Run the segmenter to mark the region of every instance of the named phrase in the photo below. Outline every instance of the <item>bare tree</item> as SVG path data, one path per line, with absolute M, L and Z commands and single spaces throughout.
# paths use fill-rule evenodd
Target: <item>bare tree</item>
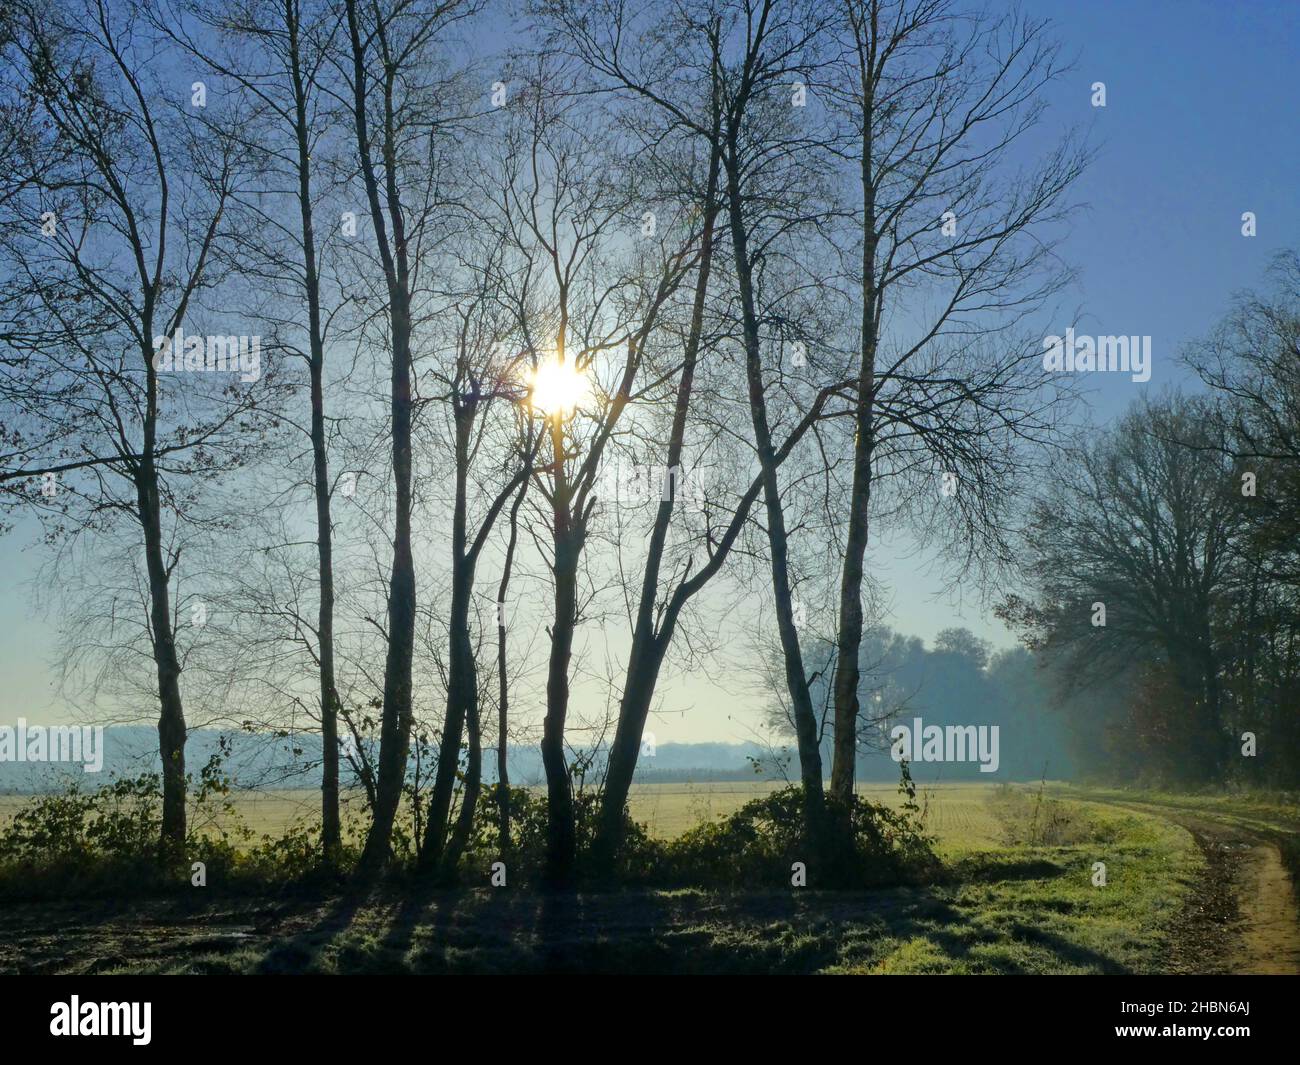
M 305 361 L 308 373 L 311 488 L 315 508 L 318 596 L 315 625 L 295 628 L 310 633 L 319 682 L 319 716 L 322 741 L 321 840 L 326 863 L 336 864 L 342 842 L 339 799 L 339 692 L 336 680 L 334 551 L 325 388 L 325 366 L 329 327 L 342 301 L 331 307 L 325 289 L 324 241 L 318 240 L 316 219 L 321 195 L 319 176 L 337 90 L 329 57 L 342 41 L 343 12 L 330 0 L 252 0 L 215 12 L 198 5 L 186 14 L 209 33 L 197 41 L 185 31 L 186 20 L 170 9 L 161 9 L 154 18 L 160 30 L 179 42 L 193 59 L 232 81 L 255 102 L 256 114 L 238 128 L 212 128 L 214 136 L 231 138 L 236 151 L 259 162 L 256 188 L 239 190 L 236 199 L 251 221 L 236 232 L 227 259 L 235 271 L 248 270 L 260 284 L 280 289 L 288 306 L 283 322 L 272 323 L 280 347 Z M 293 220 L 285 222 L 276 213 L 282 181 L 288 184 Z M 265 204 L 269 185 L 272 206 Z
M 1222 429 L 1224 446 L 1251 477 L 1257 514 L 1253 523 L 1271 577 L 1293 584 L 1300 584 L 1300 420 L 1300 254 L 1289 252 L 1278 255 L 1271 266 L 1272 291 L 1239 295 L 1224 321 L 1203 341 L 1188 346 L 1183 358 L 1211 390 L 1216 402 L 1213 416 Z
M 660 670 L 687 603 L 716 575 L 742 534 L 760 494 L 764 497 L 769 528 L 776 528 L 772 578 L 783 593 L 784 635 L 797 645 L 784 551 L 783 513 L 776 474 L 845 383 L 835 375 L 791 403 L 801 416 L 777 433 L 770 423 L 760 347 L 756 263 L 783 257 L 769 246 L 814 217 L 798 210 L 807 201 L 807 185 L 795 192 L 799 180 L 776 164 L 763 173 L 762 147 L 751 157 L 755 127 L 764 127 L 774 113 L 770 106 L 755 123 L 750 98 L 788 80 L 790 57 L 802 47 L 786 36 L 787 24 L 771 30 L 766 9 L 751 23 L 743 6 L 684 5 L 673 10 L 665 27 L 661 12 L 648 17 L 623 4 L 600 5 L 599 14 L 578 6 L 553 13 L 552 44 L 581 61 L 601 89 L 619 95 L 642 114 L 645 166 L 658 155 L 672 172 L 671 144 L 687 160 L 697 148 L 705 173 L 677 180 L 677 198 L 702 227 L 700 258 L 684 342 L 684 360 L 673 368 L 676 389 L 664 449 L 666 487 L 657 505 L 635 606 L 632 647 L 623 685 L 618 726 L 610 754 L 597 847 L 598 863 L 608 872 L 622 837 L 628 793 Z M 723 319 L 739 318 L 747 408 L 754 426 L 753 452 L 759 456 L 759 471 L 730 504 L 713 498 L 716 521 L 700 535 L 703 562 L 691 555 L 664 587 L 664 548 L 677 500 L 690 421 L 722 423 L 727 417 L 711 396 L 702 411 L 692 409 L 702 350 L 707 346 L 710 361 L 726 358 L 721 342 L 732 329 L 731 321 L 706 323 L 706 308 L 714 266 L 722 265 L 725 284 L 735 286 L 739 312 L 723 307 Z M 811 824 L 820 822 L 821 770 L 812 727 L 800 730 L 801 767 L 807 790 Z M 715 257 L 715 227 L 722 218 L 732 238 L 735 268 Z M 809 141 L 798 135 L 768 147 L 772 159 L 796 157 Z M 763 222 L 783 215 L 751 256 L 747 245 Z M 775 288 L 764 308 L 773 323 L 780 319 Z M 800 698 L 801 720 L 811 726 L 810 703 Z M 801 666 L 793 691 L 808 695 Z M 775 58 L 758 57 L 778 38 Z M 811 172 L 798 164 L 791 168 L 804 178 Z
M 723 160 L 729 224 L 740 307 L 749 408 L 762 483 L 774 606 L 796 731 L 806 824 L 816 858 L 825 858 L 823 776 L 815 713 L 796 622 L 790 575 L 786 518 L 781 494 L 777 448 L 773 442 L 760 322 L 760 272 L 770 244 L 800 225 L 816 224 L 817 218 L 808 208 L 792 210 L 794 186 L 807 192 L 811 172 L 803 156 L 817 151 L 817 140 L 790 126 L 780 109 L 790 83 L 806 78 L 823 21 L 807 7 L 783 12 L 768 0 L 736 6 L 734 32 L 742 42 L 742 56 L 734 66 L 724 95 Z
M 673 297 L 698 260 L 698 229 L 681 240 L 655 241 L 638 249 L 620 250 L 620 239 L 633 228 L 637 199 L 626 173 L 616 168 L 617 146 L 607 138 L 602 152 L 589 134 L 602 115 L 579 113 L 565 91 L 567 71 L 541 63 L 515 98 L 513 133 L 504 141 L 498 211 L 516 260 L 505 272 L 507 298 L 515 308 L 523 346 L 536 370 L 529 401 L 546 419 L 544 451 L 533 481 L 549 532 L 547 565 L 554 585 L 542 751 L 548 786 L 548 882 L 558 886 L 572 881 L 576 851 L 575 813 L 565 743 L 574 635 L 580 619 L 579 574 L 598 499 L 603 457 L 628 408 L 665 388 L 662 379 L 643 377 L 646 350 L 669 313 Z
M 432 58 L 449 27 L 475 13 L 475 0 L 448 0 L 442 4 L 368 3 L 346 0 L 346 20 L 350 51 L 351 109 L 361 180 L 385 283 L 387 342 L 391 351 L 390 396 L 394 506 L 393 549 L 389 583 L 383 699 L 374 815 L 358 871 L 364 876 L 375 873 L 389 858 L 391 834 L 405 779 L 413 716 L 412 672 L 416 615 L 416 581 L 411 539 L 412 491 L 412 385 L 414 313 L 420 261 L 415 249 L 435 245 L 440 214 L 446 207 L 437 153 L 428 150 L 429 140 L 452 139 L 463 115 L 459 97 Z
M 508 539 L 496 599 L 497 619 L 497 677 L 498 681 L 497 777 L 499 824 L 499 847 L 503 855 L 511 848 L 511 816 L 509 758 L 509 741 L 510 675 L 508 669 L 508 644 L 505 611 L 518 541 L 519 512 L 524 502 L 529 483 L 526 479 L 520 486 L 510 507 L 508 517 Z
M 997 354 L 985 343 L 976 359 L 962 357 L 966 338 L 1008 331 L 1059 286 L 1064 277 L 1054 262 L 1055 225 L 1062 216 L 1065 195 L 1082 166 L 1082 151 L 1068 139 L 1051 151 L 1036 171 L 1023 175 L 1008 165 L 1008 156 L 1037 124 L 1043 109 L 1040 91 L 1063 70 L 1043 21 L 1019 15 L 973 14 L 945 0 L 842 0 L 838 33 L 845 41 L 845 58 L 827 68 L 826 92 L 843 121 L 844 139 L 838 147 L 857 186 L 855 229 L 858 269 L 850 271 L 859 317 L 852 467 L 840 579 L 834 686 L 834 749 L 830 794 L 843 805 L 852 798 L 857 751 L 864 564 L 871 518 L 873 482 L 889 468 L 889 448 L 924 449 L 943 461 L 941 471 L 961 478 L 960 492 L 988 497 L 1003 487 L 990 482 L 995 448 L 979 453 L 978 438 L 951 416 L 958 407 L 974 406 L 987 413 L 978 429 L 988 437 L 1040 437 L 1047 428 L 1046 403 L 1035 399 L 1038 375 L 1032 347 Z
M 1042 650 L 1058 659 L 1071 686 L 1116 675 L 1135 663 L 1155 661 L 1166 665 L 1184 696 L 1180 741 L 1192 778 L 1212 779 L 1223 763 L 1222 660 L 1215 624 L 1238 580 L 1244 512 L 1231 459 L 1218 452 L 1222 439 L 1203 402 L 1171 395 L 1159 401 L 1139 403 L 1115 428 L 1075 451 L 1076 462 L 1061 465 L 1035 509 L 1025 540 L 1035 594 L 1028 600 L 1012 596 L 999 610 Z M 1198 440 L 1200 447 L 1185 447 L 1183 440 Z
M 172 598 L 173 580 L 182 551 L 175 534 L 185 515 L 173 484 L 242 463 L 254 393 L 222 342 L 221 374 L 168 373 L 165 357 L 175 346 L 179 369 L 216 367 L 213 349 L 192 332 L 182 345 L 179 332 L 212 280 L 208 273 L 230 191 L 232 163 L 221 147 L 198 143 L 194 130 L 168 108 L 156 65 L 157 45 L 136 10 L 88 0 L 63 4 L 9 4 L 3 139 L 14 148 L 3 163 L 6 273 L 4 341 L 23 377 L 37 447 L 17 449 L 6 461 L 5 482 L 39 476 L 60 487 L 63 515 L 82 530 L 105 527 L 120 516 L 139 524 L 147 583 L 148 629 L 160 703 L 158 727 L 163 771 L 162 848 L 165 856 L 176 856 L 186 836 L 185 720 Z
M 478 562 L 504 507 L 515 496 L 512 514 L 516 514 L 541 441 L 533 424 L 514 407 L 526 392 L 518 373 L 521 358 L 503 358 L 501 352 L 512 331 L 508 310 L 496 299 L 499 244 L 472 273 L 476 285 L 460 297 L 453 312 L 459 322 L 454 333 L 455 356 L 450 374 L 433 372 L 451 417 L 454 488 L 451 543 L 451 586 L 448 630 L 447 705 L 440 743 L 437 774 L 431 797 L 420 866 L 451 878 L 470 834 L 481 781 L 481 735 L 478 675 L 471 623 L 471 608 Z M 459 813 L 449 841 L 448 826 L 463 736 L 468 724 L 469 756 Z M 472 493 L 471 476 L 480 465 L 487 468 L 487 482 Z M 471 493 L 482 500 L 476 514 Z M 507 550 L 507 573 L 513 546 Z

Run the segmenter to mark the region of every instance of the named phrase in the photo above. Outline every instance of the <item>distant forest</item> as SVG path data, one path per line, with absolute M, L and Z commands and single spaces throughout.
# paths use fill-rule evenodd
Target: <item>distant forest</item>
M 889 753 L 888 727 L 896 722 L 910 725 L 918 716 L 928 725 L 997 726 L 1001 732 L 998 771 L 982 774 L 976 761 L 910 765 L 912 779 L 924 783 L 954 780 L 1112 779 L 1112 766 L 1126 764 L 1093 728 L 1096 719 L 1053 689 L 1050 678 L 1024 649 L 995 650 L 964 628 L 944 630 L 930 647 L 921 638 L 878 628 L 867 634 L 866 653 L 870 660 L 869 697 L 878 710 L 863 735 L 857 775 L 860 780 L 876 782 L 898 781 L 901 769 Z M 790 766 L 796 757 L 779 713 L 774 711 L 771 731 L 742 742 L 662 743 L 643 751 L 635 779 L 643 783 L 783 779 L 798 772 Z M 205 729 L 192 731 L 188 743 L 196 766 L 216 758 L 238 786 L 253 788 L 318 788 L 322 777 L 319 733 L 279 734 L 262 730 L 239 732 Z M 104 774 L 124 777 L 159 768 L 155 730 L 144 726 L 107 728 Z M 0 763 L 0 792 L 20 793 L 47 790 L 84 776 L 79 767 L 23 763 Z M 540 754 L 534 745 L 510 745 L 509 772 L 516 785 L 542 785 L 546 780 Z M 1088 697 L 1091 712 L 1118 717 L 1125 700 L 1121 684 L 1100 704 L 1095 692 Z M 604 748 L 590 751 L 593 787 L 603 767 Z M 495 757 L 485 760 L 485 778 L 495 784 Z M 409 770 L 415 783 L 417 755 L 413 753 Z M 361 786 L 345 773 L 343 786 Z M 830 736 L 822 742 L 829 758 Z

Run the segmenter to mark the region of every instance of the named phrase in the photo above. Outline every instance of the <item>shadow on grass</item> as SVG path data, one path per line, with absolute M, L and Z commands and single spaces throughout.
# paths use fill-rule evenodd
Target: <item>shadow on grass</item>
M 365 893 L 353 893 L 336 898 L 318 923 L 307 931 L 272 944 L 254 970 L 262 974 L 317 972 L 327 948 L 351 927 L 356 916 L 366 902 Z
M 1118 973 L 1129 971 L 1116 960 L 1022 921 L 996 928 L 975 926 L 943 885 L 864 891 L 824 892 L 810 891 L 708 892 L 693 890 L 564 894 L 495 889 L 453 889 L 415 886 L 337 900 L 316 924 L 272 946 L 257 966 L 257 972 L 329 971 L 379 973 L 807 973 L 833 968 L 869 968 L 881 961 L 882 945 L 924 940 L 942 953 L 937 969 L 968 964 L 980 970 L 1014 973 L 1028 971 L 1015 957 L 1015 946 L 1025 943 L 1051 955 L 1050 966 Z M 1055 878 L 1064 870 L 1045 860 L 975 864 L 965 879 L 982 883 Z M 989 951 L 1000 943 L 1014 949 Z
M 952 867 L 947 878 L 950 882 L 979 883 L 993 883 L 1057 878 L 1066 872 L 1059 864 L 1043 859 L 1008 859 L 994 855 L 982 855 L 974 858 L 965 859 Z

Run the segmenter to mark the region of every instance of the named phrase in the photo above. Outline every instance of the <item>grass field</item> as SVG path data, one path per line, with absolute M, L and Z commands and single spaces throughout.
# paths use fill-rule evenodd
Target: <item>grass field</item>
M 1158 813 L 1125 809 L 1077 790 L 1068 797 L 1032 786 L 950 784 L 921 790 L 916 797 L 947 873 L 932 885 L 865 891 L 626 891 L 561 898 L 471 884 L 452 892 L 382 893 L 363 902 L 291 900 L 223 902 L 216 896 L 125 904 L 109 901 L 59 910 L 63 904 L 16 906 L 0 917 L 0 971 L 236 972 L 675 971 L 919 973 L 1099 973 L 1209 971 L 1224 965 L 1222 928 L 1200 938 L 1190 935 L 1185 923 L 1206 872 L 1204 856 L 1189 832 Z M 775 784 L 739 783 L 640 785 L 632 796 L 632 813 L 661 838 L 674 835 L 702 819 L 721 817 Z M 240 797 L 239 814 L 258 832 L 272 834 L 315 814 L 312 793 L 284 792 Z M 871 799 L 897 807 L 903 800 L 891 785 L 863 787 Z M 66 929 L 71 921 L 79 930 L 76 937 L 29 932 L 29 927 Z M 1105 886 L 1094 881 L 1098 862 L 1105 864 Z
M 637 784 L 629 795 L 632 818 L 646 825 L 652 837 L 672 839 L 697 823 L 730 815 L 750 800 L 784 786 L 779 782 L 733 782 Z M 1001 824 L 988 802 L 992 786 L 979 784 L 942 784 L 918 790 L 917 801 L 923 808 L 927 830 L 936 837 L 941 852 L 952 853 L 972 849 L 987 849 L 999 846 L 1003 840 Z M 271 790 L 237 793 L 234 802 L 238 818 L 256 835 L 278 836 L 294 824 L 314 824 L 319 820 L 317 792 L 309 790 Z M 905 801 L 894 784 L 865 784 L 857 791 L 874 802 L 896 808 Z M 0 796 L 0 825 L 29 799 L 21 796 Z M 352 809 L 359 809 L 362 797 L 356 793 L 347 800 Z
M 0 972 L 457 972 L 461 971 L 967 973 L 1291 972 L 1298 963 L 1294 897 L 1268 845 L 1297 878 L 1300 802 L 1288 795 L 1193 796 L 1074 787 L 961 783 L 921 787 L 915 798 L 945 871 L 931 884 L 875 890 L 632 890 L 555 898 L 526 890 L 492 890 L 472 877 L 457 890 L 387 889 L 365 900 L 295 896 L 223 900 L 220 891 L 164 899 L 22 902 L 0 912 Z M 672 838 L 701 821 L 723 817 L 779 784 L 739 781 L 690 784 L 641 784 L 631 794 L 632 815 L 659 838 Z M 236 795 L 236 818 L 256 835 L 273 837 L 318 817 L 313 791 L 271 791 Z M 905 801 L 893 784 L 867 784 L 858 790 L 874 802 L 897 808 Z M 0 796 L 0 823 L 28 799 Z M 1268 898 L 1251 894 L 1271 876 L 1283 878 Z M 1268 935 L 1251 940 L 1250 928 L 1272 915 Z

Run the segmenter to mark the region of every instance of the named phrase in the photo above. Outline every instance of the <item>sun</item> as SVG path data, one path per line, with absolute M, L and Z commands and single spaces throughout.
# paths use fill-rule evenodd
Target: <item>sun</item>
M 563 362 L 553 356 L 540 364 L 532 374 L 530 384 L 530 404 L 546 416 L 556 415 L 566 417 L 572 414 L 587 394 L 587 383 L 572 361 Z

